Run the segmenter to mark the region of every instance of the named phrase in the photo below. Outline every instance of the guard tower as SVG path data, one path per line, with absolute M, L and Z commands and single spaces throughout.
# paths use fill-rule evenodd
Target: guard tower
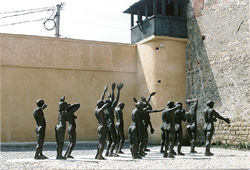
M 157 92 L 155 96 L 151 100 L 152 108 L 159 109 L 165 108 L 168 101 L 175 101 L 173 102 L 181 101 L 185 107 L 186 91 L 186 70 L 185 66 L 186 62 L 186 46 L 187 42 L 186 19 L 186 0 L 140 0 L 123 12 L 131 14 L 131 40 L 132 44 L 136 44 L 137 50 L 137 84 L 136 95 L 138 99 L 142 96 L 147 96 L 152 92 Z M 155 130 L 154 134 L 149 136 L 149 142 L 155 144 L 159 144 L 161 139 L 161 128 L 162 122 L 161 113 L 155 113 L 151 115 L 151 121 Z M 134 15 L 137 15 L 137 20 L 134 22 Z
M 140 0 L 128 8 L 128 9 L 123 12 L 131 15 L 131 43 L 133 44 L 138 42 L 148 37 L 153 35 L 160 36 L 167 36 L 179 38 L 187 38 L 186 23 L 186 0 Z M 137 15 L 137 21 L 134 20 L 134 15 Z

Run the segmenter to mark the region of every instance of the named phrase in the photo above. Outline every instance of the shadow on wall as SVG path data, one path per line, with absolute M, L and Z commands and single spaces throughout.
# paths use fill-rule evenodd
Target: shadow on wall
M 192 15 L 187 18 L 187 24 L 188 42 L 186 50 L 186 89 L 187 87 L 186 94 L 186 98 L 189 99 L 197 98 L 198 100 L 197 120 L 198 124 L 198 142 L 202 142 L 204 138 L 202 127 L 204 123 L 203 111 L 206 107 L 206 103 L 209 99 L 215 102 L 215 106 L 222 104 L 220 96 L 210 63 L 209 56 L 208 56 L 204 42 L 206 38 L 201 32 L 197 19 L 194 14 L 195 10 L 191 3 L 189 3 L 188 8 L 188 13 Z

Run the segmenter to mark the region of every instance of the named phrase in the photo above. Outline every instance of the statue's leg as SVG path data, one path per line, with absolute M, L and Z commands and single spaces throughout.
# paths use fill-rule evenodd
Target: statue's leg
M 105 156 L 109 156 L 109 152 L 111 147 L 112 142 L 112 138 L 111 135 L 110 130 L 108 130 L 107 137 L 108 145 L 107 143 L 107 148 Z
M 150 151 L 148 150 L 147 150 L 148 138 L 148 129 L 146 127 L 145 134 L 145 145 L 143 150 L 146 151 Z
M 111 149 L 109 155 L 110 156 L 115 157 L 120 156 L 118 154 L 114 153 L 115 147 L 116 149 L 117 141 L 117 136 L 116 131 L 114 125 L 112 125 L 111 128 L 111 134 L 112 142 Z
M 174 149 L 173 151 L 175 140 L 175 131 L 173 130 L 169 132 L 171 133 L 168 135 L 170 135 L 169 142 L 170 146 L 169 149 L 169 153 L 168 157 L 173 158 L 174 158 Z
M 117 139 L 116 152 L 117 154 L 119 152 L 119 148 L 121 137 L 120 130 L 119 129 L 121 128 L 117 127 Z
M 118 153 L 123 154 L 123 152 L 121 151 L 123 147 L 125 141 L 125 137 L 123 128 L 121 128 L 120 131 L 120 142 L 119 146 Z
M 64 132 L 65 133 L 63 128 L 59 128 L 61 129 L 58 129 L 57 133 L 58 135 L 57 137 L 58 139 L 57 155 L 57 158 L 55 159 L 66 159 L 66 158 L 62 156 L 62 154 L 64 143 L 64 134 L 65 136 Z
M 195 150 L 196 134 L 196 132 L 195 131 L 191 131 L 191 153 L 197 153 Z
M 103 127 L 99 129 L 98 132 L 99 136 L 98 134 L 99 140 L 99 145 L 97 154 L 96 159 L 102 160 L 106 160 L 107 159 L 102 156 L 104 149 L 104 147 L 106 143 L 106 135 L 107 135 L 106 131 Z
M 41 151 L 40 152 L 40 156 L 44 159 L 48 159 L 48 157 L 47 157 L 42 154 L 44 141 L 45 137 L 45 128 L 41 133 L 40 139 L 41 138 L 39 142 L 40 144 Z
M 132 144 L 133 142 L 132 146 L 132 150 L 133 154 L 132 155 L 133 159 L 141 159 L 141 157 L 138 152 L 139 144 L 138 138 L 138 134 L 137 129 L 134 129 L 132 133 L 132 140 L 133 140 Z
M 177 135 L 178 133 L 177 144 L 177 151 L 178 155 L 185 155 L 185 154 L 181 152 L 182 142 L 183 144 L 183 138 L 182 129 L 181 128 L 179 129 Z
M 164 129 L 165 135 L 165 149 L 163 157 L 165 157 L 165 159 L 168 155 L 167 150 L 168 152 L 169 142 L 169 131 L 165 131 Z
M 36 150 L 35 154 L 34 159 L 41 159 L 40 152 L 41 154 L 41 135 L 38 131 L 37 133 L 37 141 Z
M 206 145 L 205 143 L 206 148 L 205 155 L 208 156 L 212 156 L 213 155 L 210 151 L 210 146 L 213 133 L 213 131 L 207 131 L 206 134 Z
M 76 142 L 76 132 L 74 131 L 72 131 L 69 137 L 70 137 L 70 142 L 68 154 L 67 153 L 67 158 L 74 158 L 71 154 L 75 146 Z
M 164 149 L 163 149 L 165 145 L 165 132 L 162 128 L 161 130 L 161 147 L 160 152 L 163 153 L 164 153 Z M 165 147 L 165 149 L 166 149 L 166 148 Z

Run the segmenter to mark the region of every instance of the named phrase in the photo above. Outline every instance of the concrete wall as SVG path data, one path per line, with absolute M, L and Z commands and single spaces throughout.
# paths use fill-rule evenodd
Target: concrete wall
M 126 103 L 124 114 L 126 135 L 130 119 L 130 115 L 134 105 L 132 99 L 136 92 L 136 46 L 126 44 L 86 41 L 28 36 L 0 34 L 1 78 L 1 141 L 36 141 L 34 129 L 36 125 L 33 116 L 33 110 L 36 106 L 36 99 L 43 98 L 49 107 L 44 110 L 47 123 L 46 132 L 46 141 L 55 141 L 54 132 L 54 128 L 57 123 L 58 108 L 59 98 L 65 94 L 67 103 L 73 103 L 78 102 L 82 104 L 80 108 L 76 113 L 77 117 L 77 140 L 97 140 L 97 121 L 94 115 L 94 110 L 96 106 L 96 102 L 100 97 L 106 83 L 111 86 L 112 82 L 124 82 L 124 87 L 121 92 L 120 102 L 121 101 Z
M 137 88 L 138 86 L 137 96 L 143 96 L 148 97 L 150 93 L 154 91 L 157 92 L 155 96 L 153 96 L 151 101 L 153 109 L 160 109 L 165 108 L 168 101 L 180 101 L 185 103 L 186 94 L 185 69 L 185 63 L 186 39 L 181 39 L 166 37 L 159 36 L 154 36 L 141 42 L 137 46 L 138 51 L 137 60 L 137 65 L 138 69 L 137 76 Z M 160 128 L 162 124 L 161 112 L 157 113 L 151 113 L 151 119 L 152 123 L 155 130 L 155 135 L 149 135 L 149 141 L 152 143 L 159 144 L 160 140 L 161 132 Z
M 193 98 L 195 97 L 199 99 L 198 118 L 200 134 L 200 140 L 204 140 L 202 129 L 204 121 L 203 114 L 203 110 L 206 106 L 206 100 L 213 100 L 215 103 L 215 108 L 222 116 L 229 117 L 232 122 L 230 126 L 220 120 L 216 124 L 216 130 L 214 138 L 214 142 L 221 142 L 229 144 L 249 144 L 250 138 L 250 84 L 250 55 L 249 51 L 250 47 L 249 30 L 249 0 L 191 0 L 188 6 L 188 36 L 186 69 L 187 91 L 187 98 Z
M 1 102 L 1 141 L 5 142 L 28 141 L 36 141 L 36 135 L 34 130 L 36 125 L 33 116 L 33 110 L 36 106 L 36 99 L 43 98 L 49 107 L 44 110 L 47 123 L 46 132 L 46 141 L 55 141 L 54 132 L 54 128 L 57 123 L 58 109 L 58 105 L 60 97 L 65 95 L 67 103 L 73 103 L 78 102 L 82 105 L 76 113 L 77 117 L 77 140 L 97 140 L 97 121 L 94 115 L 97 100 L 101 97 L 105 84 L 111 86 L 112 82 L 124 82 L 124 87 L 121 92 L 120 100 L 126 104 L 124 111 L 125 127 L 125 131 L 126 137 L 128 127 L 131 121 L 131 112 L 134 108 L 134 103 L 132 99 L 134 96 L 139 100 L 141 96 L 148 96 L 150 92 L 155 91 L 158 93 L 152 98 L 152 104 L 153 108 L 161 109 L 165 107 L 168 100 L 179 101 L 185 102 L 185 56 L 186 40 L 166 37 L 152 37 L 136 45 L 78 40 L 51 38 L 31 36 L 0 34 L 0 40 Z M 161 113 L 154 113 L 151 119 L 156 132 L 153 136 L 150 136 L 150 143 L 159 143 L 160 139 Z

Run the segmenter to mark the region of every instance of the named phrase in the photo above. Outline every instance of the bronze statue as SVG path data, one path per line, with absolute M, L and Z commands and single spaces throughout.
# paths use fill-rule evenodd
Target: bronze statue
M 64 156 L 64 157 L 69 158 L 74 158 L 71 154 L 72 151 L 76 143 L 76 124 L 75 119 L 78 117 L 73 114 L 80 108 L 80 104 L 78 103 L 75 104 L 71 105 L 68 105 L 67 110 L 67 120 L 69 123 L 68 131 L 69 137 L 69 142 L 70 142 L 67 147 L 67 150 Z
M 180 155 L 185 155 L 185 154 L 181 152 L 182 142 L 183 142 L 182 125 L 182 121 L 186 121 L 185 112 L 186 111 L 182 108 L 182 104 L 181 102 L 177 102 L 176 105 L 180 105 L 180 108 L 178 109 L 174 112 L 175 124 L 175 138 L 176 142 L 174 143 L 177 143 L 177 154 Z
M 55 133 L 57 145 L 56 150 L 57 150 L 57 154 L 56 159 L 66 159 L 66 157 L 62 156 L 63 147 L 64 145 L 64 141 L 66 126 L 67 107 L 68 105 L 65 101 L 65 96 L 64 96 L 60 98 L 58 114 L 58 123 L 55 128 Z
M 117 143 L 116 153 L 118 153 L 123 154 L 122 150 L 121 150 L 123 146 L 125 141 L 124 130 L 124 124 L 123 115 L 123 111 L 125 104 L 121 102 L 120 102 L 116 108 L 115 109 L 116 117 L 117 121 L 115 125 L 116 125 L 117 135 L 117 141 L 118 145 Z
M 223 120 L 227 123 L 229 124 L 230 122 L 229 118 L 225 118 L 223 117 L 213 109 L 214 103 L 215 102 L 209 101 L 207 103 L 207 107 L 204 111 L 204 115 L 205 123 L 203 127 L 204 135 L 205 133 L 206 145 L 205 143 L 206 148 L 205 153 L 206 156 L 211 156 L 214 154 L 210 152 L 210 146 L 212 137 L 215 129 L 214 126 L 214 122 L 217 121 L 217 118 Z
M 40 99 L 38 100 L 37 101 L 37 108 L 34 109 L 33 115 L 35 119 L 37 125 L 35 130 L 37 134 L 37 141 L 36 152 L 34 158 L 35 159 L 47 159 L 47 157 L 42 154 L 43 146 L 44 141 L 45 137 L 46 122 L 45 120 L 43 111 L 47 106 L 44 102 L 44 100 Z
M 132 156 L 133 159 L 140 159 L 142 158 L 140 154 L 139 153 L 139 139 L 140 137 L 140 141 L 142 141 L 143 135 L 144 134 L 140 134 L 141 130 L 138 130 L 144 127 L 142 119 L 140 115 L 142 111 L 143 107 L 143 102 L 141 101 L 137 101 L 134 97 L 135 105 L 135 110 L 134 108 L 131 114 L 132 120 L 132 121 L 130 126 L 128 130 L 129 131 L 130 149 Z
M 116 147 L 117 143 L 117 137 L 114 120 L 114 110 L 118 103 L 120 95 L 120 90 L 122 89 L 123 85 L 123 83 L 119 83 L 117 86 L 117 88 L 118 92 L 116 97 L 114 100 L 114 90 L 116 86 L 114 82 L 112 85 L 112 93 L 113 94 L 109 95 L 110 105 L 107 107 L 106 112 L 106 116 L 108 131 L 108 145 L 107 150 L 105 156 L 109 156 L 114 157 L 119 156 L 119 155 L 113 152 Z
M 187 105 L 189 106 L 189 110 L 186 114 L 187 125 L 187 129 L 190 141 L 191 147 L 191 151 L 189 152 L 194 153 L 198 153 L 195 150 L 195 146 L 197 135 L 197 117 L 196 113 L 198 104 L 198 100 L 197 99 L 194 99 L 190 100 L 186 100 Z
M 154 134 L 155 130 L 154 130 L 150 119 L 150 115 L 149 113 L 145 113 L 144 116 L 144 121 L 146 129 L 146 147 L 145 145 L 144 151 L 149 151 L 151 150 L 147 149 L 148 137 L 148 126 L 150 126 L 150 133 L 153 134 Z M 145 97 L 141 97 L 141 100 L 145 103 L 146 103 L 145 107 L 143 108 L 146 108 L 148 110 L 152 110 L 152 107 L 150 103 L 151 97 L 155 95 L 156 93 L 157 92 L 152 92 L 149 96 L 147 100 Z
M 159 112 L 163 110 L 151 110 L 149 107 L 151 106 L 147 106 L 147 103 L 142 101 L 137 101 L 137 99 L 135 98 L 133 98 L 135 105 L 136 108 L 132 111 L 132 122 L 130 127 L 129 128 L 130 144 L 130 149 L 132 154 L 132 158 L 135 159 L 141 159 L 143 155 L 144 157 L 146 154 L 144 151 L 146 147 L 147 143 L 147 129 L 145 125 L 145 115 L 150 113 Z
M 96 153 L 95 159 L 104 160 L 106 159 L 102 156 L 102 155 L 104 148 L 104 147 L 106 143 L 107 127 L 107 123 L 104 117 L 104 110 L 110 105 L 110 101 L 108 99 L 105 104 L 103 100 L 105 95 L 105 94 L 108 88 L 107 84 L 104 89 L 104 91 L 100 100 L 97 101 L 97 106 L 95 110 L 95 114 L 96 118 L 98 121 L 98 126 L 97 131 L 98 129 L 98 135 L 99 145 L 97 151 L 97 155 Z
M 162 126 L 163 132 L 165 136 L 165 140 L 164 145 L 165 143 L 165 149 L 163 157 L 175 158 L 174 157 L 174 151 L 173 151 L 175 139 L 175 125 L 174 112 L 178 109 L 180 109 L 180 105 L 175 106 L 173 102 L 171 101 L 169 101 L 165 110 L 162 111 L 162 118 L 163 124 Z M 169 155 L 167 152 L 169 146 Z

